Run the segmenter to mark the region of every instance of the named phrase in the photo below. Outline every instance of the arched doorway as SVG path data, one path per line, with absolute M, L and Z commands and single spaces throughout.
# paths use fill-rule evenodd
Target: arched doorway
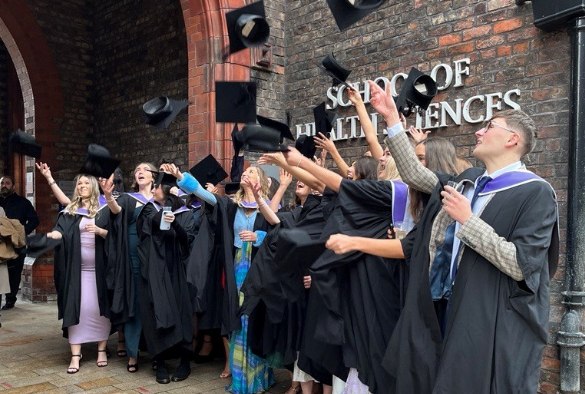
M 228 37 L 224 14 L 226 9 L 234 9 L 245 5 L 244 0 L 209 0 L 201 2 L 200 0 L 181 0 L 187 36 L 189 65 L 188 76 L 190 106 L 188 122 L 189 164 L 192 165 L 211 152 L 225 167 L 229 169 L 232 152 L 232 146 L 230 135 L 232 125 L 216 124 L 215 119 L 215 81 L 222 80 L 244 81 L 250 79 L 250 54 L 248 50 L 239 52 L 230 56 L 228 60 L 224 62 L 222 55 L 223 50 L 228 44 Z

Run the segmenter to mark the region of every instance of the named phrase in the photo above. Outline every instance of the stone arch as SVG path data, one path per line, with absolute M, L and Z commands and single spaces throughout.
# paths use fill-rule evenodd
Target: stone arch
M 244 50 L 232 55 L 225 62 L 221 55 L 229 43 L 224 15 L 227 9 L 239 8 L 245 5 L 244 0 L 181 0 L 186 29 L 188 48 L 188 81 L 190 105 L 188 115 L 188 122 L 189 164 L 192 165 L 211 152 L 225 167 L 229 168 L 233 150 L 230 136 L 232 124 L 215 124 L 215 95 L 214 86 L 216 80 L 250 80 L 250 50 Z
M 0 38 L 4 43 L 15 66 L 23 97 L 24 104 L 25 130 L 32 131 L 37 141 L 43 148 L 42 158 L 47 159 L 56 156 L 56 149 L 52 143 L 58 140 L 58 132 L 64 113 L 64 108 L 60 77 L 53 56 L 34 14 L 24 0 L 0 1 Z M 50 189 L 48 185 L 35 177 L 34 192 L 36 196 L 36 208 L 38 212 L 47 216 L 51 208 Z M 41 220 L 40 231 L 51 229 L 50 220 Z

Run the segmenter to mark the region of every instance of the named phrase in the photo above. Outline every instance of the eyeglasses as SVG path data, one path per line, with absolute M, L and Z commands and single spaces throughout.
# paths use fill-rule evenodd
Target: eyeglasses
M 481 128 L 486 131 L 483 132 L 487 132 L 488 131 L 495 126 L 503 129 L 509 132 L 516 134 L 518 134 L 517 132 L 509 128 L 505 127 L 498 123 L 492 120 L 490 120 Z

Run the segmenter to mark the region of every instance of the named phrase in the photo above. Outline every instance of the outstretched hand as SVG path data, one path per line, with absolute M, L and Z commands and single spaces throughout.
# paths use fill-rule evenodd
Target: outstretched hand
M 172 175 L 180 181 L 184 178 L 180 170 L 175 164 L 171 163 L 166 163 L 161 165 L 161 168 L 163 171 Z
M 106 199 L 106 200 L 110 200 L 115 187 L 114 182 L 114 174 L 113 174 L 108 178 L 99 178 L 98 182 L 103 192 Z
M 282 152 L 278 152 L 274 153 L 269 153 L 263 154 L 263 156 L 258 159 L 257 163 L 258 165 L 273 164 L 282 167 L 286 165 L 286 160 Z
M 35 163 L 35 164 L 37 168 L 46 179 L 48 180 L 52 177 L 50 167 L 46 164 L 48 163 L 39 162 Z
M 293 175 L 281 168 L 279 170 L 280 185 L 286 187 L 287 187 L 292 183 Z
M 374 108 L 379 113 L 385 118 L 388 126 L 392 126 L 401 122 L 394 100 L 391 94 L 390 84 L 386 84 L 386 89 L 384 90 L 377 84 L 369 79 L 368 82 L 370 89 L 370 103 Z
M 350 252 L 355 250 L 352 244 L 352 237 L 342 234 L 334 234 L 330 236 L 325 245 L 328 249 L 332 250 L 336 254 L 342 254 Z
M 417 142 L 418 143 L 426 139 L 431 132 L 431 130 L 423 131 L 421 130 L 423 129 L 418 129 L 413 126 L 410 126 L 409 130 L 408 128 L 408 133 L 412 136 L 413 140 Z

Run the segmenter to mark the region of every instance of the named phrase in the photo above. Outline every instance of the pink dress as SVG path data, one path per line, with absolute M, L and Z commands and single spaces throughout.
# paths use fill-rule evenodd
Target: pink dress
M 97 342 L 107 340 L 110 334 L 111 326 L 110 320 L 104 316 L 100 316 L 95 269 L 95 234 L 87 231 L 85 225 L 95 223 L 94 218 L 83 217 L 79 225 L 80 230 L 81 252 L 81 296 L 79 320 L 79 324 L 68 327 L 69 344 L 79 344 L 91 342 Z

